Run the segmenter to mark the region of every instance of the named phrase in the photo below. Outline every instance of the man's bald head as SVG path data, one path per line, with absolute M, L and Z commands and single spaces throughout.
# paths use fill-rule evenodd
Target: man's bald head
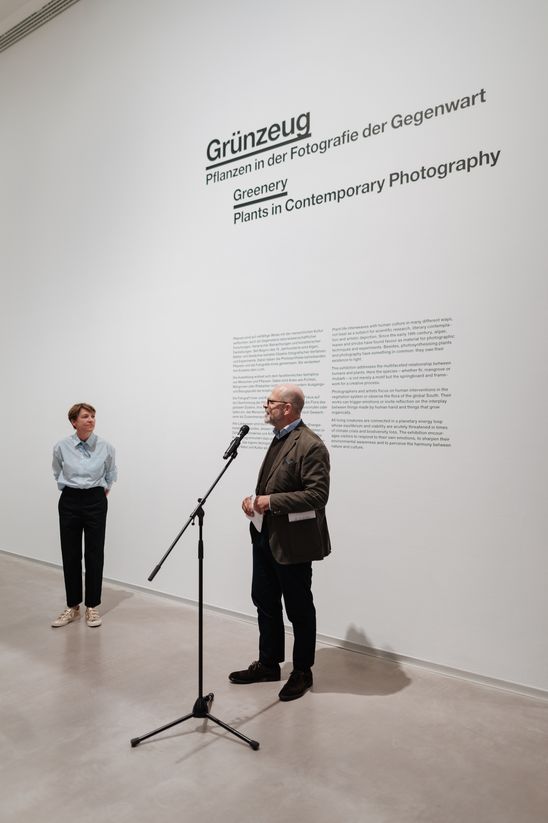
M 300 415 L 304 406 L 305 399 L 303 391 L 298 385 L 289 383 L 287 384 L 280 384 L 274 387 L 274 391 L 277 391 L 277 396 L 285 402 L 290 403 L 300 417 Z

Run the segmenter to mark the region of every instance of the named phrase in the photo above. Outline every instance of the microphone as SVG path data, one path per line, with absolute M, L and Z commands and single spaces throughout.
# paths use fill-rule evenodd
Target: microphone
M 226 460 L 227 459 L 235 454 L 242 440 L 247 434 L 249 431 L 249 426 L 244 424 L 240 429 L 237 436 L 233 439 L 224 454 L 222 459 Z

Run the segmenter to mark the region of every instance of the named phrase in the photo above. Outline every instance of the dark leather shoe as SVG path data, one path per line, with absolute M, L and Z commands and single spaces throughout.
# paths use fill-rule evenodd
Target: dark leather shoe
M 312 687 L 313 683 L 313 678 L 311 670 L 305 672 L 297 670 L 293 670 L 287 682 L 278 694 L 281 701 L 288 701 L 300 698 L 304 695 L 306 691 Z
M 264 682 L 279 681 L 281 676 L 280 673 L 280 666 L 277 664 L 271 667 L 265 665 L 258 661 L 254 661 L 247 669 L 239 671 L 235 671 L 229 674 L 229 679 L 232 683 L 241 684 L 249 684 L 259 682 Z

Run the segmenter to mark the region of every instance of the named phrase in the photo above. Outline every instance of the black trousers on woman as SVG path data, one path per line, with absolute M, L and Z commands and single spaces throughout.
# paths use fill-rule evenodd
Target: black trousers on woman
M 312 563 L 280 564 L 275 560 L 270 549 L 268 537 L 268 517 L 265 517 L 260 535 L 251 525 L 253 553 L 252 599 L 257 608 L 259 629 L 259 661 L 267 666 L 283 662 L 285 658 L 285 633 L 283 621 L 282 596 L 287 616 L 292 625 L 294 634 L 293 659 L 293 668 L 305 672 L 313 666 L 315 657 L 316 631 L 316 613 L 311 589 L 312 575 Z
M 82 603 L 82 535 L 84 538 L 85 582 L 85 606 L 91 608 L 98 606 L 101 601 L 105 535 L 108 504 L 104 488 L 80 489 L 65 487 L 61 494 L 58 507 L 59 511 L 61 546 L 67 603 L 67 607 L 74 607 Z

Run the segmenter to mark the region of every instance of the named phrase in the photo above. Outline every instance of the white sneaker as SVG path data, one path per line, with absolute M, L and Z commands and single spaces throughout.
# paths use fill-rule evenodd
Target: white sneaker
M 69 623 L 80 619 L 80 612 L 79 608 L 67 607 L 51 624 L 52 627 L 61 627 L 66 625 Z
M 89 627 L 96 627 L 102 625 L 102 619 L 96 608 L 86 608 L 85 616 L 86 622 Z

